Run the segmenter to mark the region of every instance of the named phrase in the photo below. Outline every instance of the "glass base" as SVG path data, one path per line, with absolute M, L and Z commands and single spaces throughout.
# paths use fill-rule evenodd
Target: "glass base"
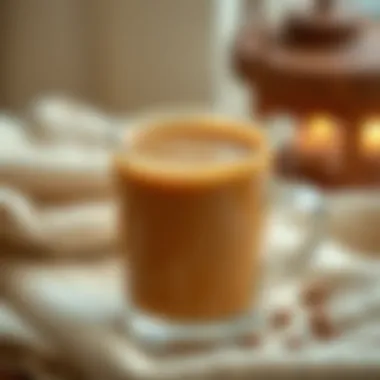
M 148 315 L 135 310 L 129 312 L 125 321 L 126 326 L 131 337 L 137 344 L 143 348 L 151 350 L 158 350 L 169 349 L 173 347 L 179 347 L 187 349 L 198 349 L 212 346 L 231 345 L 258 330 L 262 327 L 263 321 L 256 312 L 240 317 L 222 321 L 190 324 L 192 323 L 181 324 L 175 323 Z

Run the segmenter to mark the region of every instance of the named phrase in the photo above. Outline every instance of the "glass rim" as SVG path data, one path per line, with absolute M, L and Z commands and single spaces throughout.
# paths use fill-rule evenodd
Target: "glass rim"
M 134 174 L 134 178 L 138 175 L 141 179 L 172 183 L 199 184 L 213 183 L 252 173 L 266 171 L 270 165 L 272 156 L 270 146 L 264 131 L 260 130 L 254 123 L 216 113 L 176 113 L 151 114 L 143 118 L 138 119 L 135 125 L 136 132 L 127 150 L 116 154 L 117 165 L 125 167 Z M 165 162 L 149 158 L 139 151 L 139 144 L 155 135 L 159 136 L 163 133 L 175 135 L 183 131 L 185 136 L 188 132 L 201 138 L 219 137 L 224 141 L 232 140 L 245 145 L 248 149 L 248 153 L 229 162 L 223 161 L 216 161 L 203 164 L 184 165 L 174 160 Z

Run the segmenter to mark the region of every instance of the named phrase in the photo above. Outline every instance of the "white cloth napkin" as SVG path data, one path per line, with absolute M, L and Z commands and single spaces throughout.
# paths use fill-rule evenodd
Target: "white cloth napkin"
M 73 264 L 62 266 L 37 266 L 24 265 L 8 270 L 5 276 L 7 296 L 18 311 L 35 327 L 44 332 L 51 342 L 55 342 L 61 350 L 62 357 L 95 378 L 103 378 L 164 379 L 212 379 L 222 373 L 226 380 L 238 376 L 259 376 L 263 378 L 284 379 L 284 373 L 295 371 L 299 373 L 320 370 L 326 374 L 355 372 L 359 369 L 366 371 L 371 366 L 379 372 L 380 309 L 378 267 L 372 270 L 369 265 L 362 264 L 357 271 L 348 254 L 339 250 L 333 242 L 326 242 L 314 256 L 315 264 L 310 271 L 266 285 L 266 295 L 257 312 L 270 316 L 272 311 L 285 308 L 292 312 L 291 324 L 282 330 L 274 329 L 268 322 L 260 331 L 261 344 L 257 347 L 244 344 L 222 348 L 216 351 L 182 357 L 153 357 L 140 352 L 128 338 L 128 332 L 114 331 L 114 320 L 122 318 L 124 301 L 122 264 L 117 260 L 83 266 Z M 327 341 L 317 340 L 310 332 L 307 312 L 300 302 L 299 294 L 302 286 L 312 276 L 334 285 L 334 295 L 327 307 L 330 317 L 337 326 L 342 328 L 339 336 Z M 297 226 L 287 225 L 277 226 L 271 237 L 279 242 L 266 254 L 275 261 L 285 254 L 289 257 L 300 254 L 292 243 L 280 248 L 280 242 L 285 240 L 288 233 L 297 236 Z M 298 349 L 289 349 L 288 342 L 295 338 L 303 345 Z
M 115 127 L 111 138 L 102 139 L 117 122 L 88 108 L 66 101 L 46 100 L 37 103 L 30 113 L 30 119 L 25 122 L 4 115 L 0 120 L 0 236 L 2 241 L 7 241 L 7 249 L 33 246 L 41 255 L 52 256 L 92 255 L 97 250 L 111 255 L 115 250 L 115 209 L 110 180 L 110 141 L 116 141 L 124 134 L 131 139 L 124 127 Z M 345 357 L 348 363 L 359 351 L 380 358 L 380 345 L 376 347 L 380 334 L 380 276 L 380 259 L 370 259 L 339 244 L 333 236 L 328 236 L 315 253 L 306 270 L 295 273 L 290 267 L 302 256 L 299 249 L 307 226 L 305 221 L 287 219 L 274 213 L 269 234 L 266 261 L 272 271 L 278 265 L 283 277 L 267 283 L 261 307 L 267 313 L 284 307 L 293 311 L 295 315 L 292 325 L 279 334 L 269 333 L 265 343 L 258 351 L 250 352 L 244 360 L 235 353 L 174 363 L 134 361 L 128 341 L 116 342 L 110 330 L 102 330 L 102 339 L 95 342 L 101 352 L 113 355 L 113 363 L 133 371 L 138 363 L 140 369 L 147 363 L 144 374 L 166 375 L 203 369 L 207 372 L 229 366 L 259 367 L 261 363 L 301 363 L 306 358 L 322 362 Z M 103 267 L 55 267 L 32 265 L 6 273 L 11 285 L 20 290 L 20 299 L 33 308 L 33 297 L 39 297 L 46 307 L 79 320 L 96 322 L 93 316 L 114 315 L 119 312 L 123 296 L 120 286 L 123 272 L 105 276 Z M 311 338 L 306 313 L 299 301 L 300 289 L 311 279 L 330 283 L 335 293 L 326 308 L 332 321 L 341 328 L 341 336 L 332 343 L 319 343 Z M 286 354 L 285 341 L 294 336 L 305 341 L 307 348 L 296 354 Z M 90 345 L 85 341 L 78 345 L 78 349 L 89 349 Z M 334 207 L 334 200 L 330 200 L 329 207 Z M 82 338 L 89 335 L 84 329 L 83 334 Z M 61 327 L 57 324 L 56 333 Z

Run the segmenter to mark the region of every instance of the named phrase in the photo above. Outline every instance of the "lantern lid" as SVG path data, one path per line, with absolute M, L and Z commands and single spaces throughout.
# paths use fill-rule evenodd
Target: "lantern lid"
M 276 28 L 264 27 L 259 29 L 257 25 L 249 25 L 238 37 L 235 55 L 238 73 L 246 80 L 256 84 L 261 100 L 261 109 L 269 111 L 280 109 L 296 112 L 317 112 L 321 111 L 344 112 L 377 112 L 380 106 L 380 33 L 380 26 L 369 20 L 351 15 L 335 7 L 333 1 L 319 0 L 311 12 L 300 14 L 291 14 Z

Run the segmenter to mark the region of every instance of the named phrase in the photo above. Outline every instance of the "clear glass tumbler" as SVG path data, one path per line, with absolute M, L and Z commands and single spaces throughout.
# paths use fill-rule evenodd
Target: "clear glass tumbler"
M 153 344 L 179 341 L 183 342 L 233 338 L 246 333 L 259 321 L 255 309 L 262 275 L 261 256 L 268 215 L 270 194 L 271 152 L 262 132 L 248 123 L 240 122 L 220 117 L 195 115 L 152 120 L 135 136 L 132 146 L 116 154 L 114 167 L 121 214 L 120 236 L 123 242 L 127 268 L 126 283 L 129 307 L 127 318 L 130 333 L 140 341 Z

